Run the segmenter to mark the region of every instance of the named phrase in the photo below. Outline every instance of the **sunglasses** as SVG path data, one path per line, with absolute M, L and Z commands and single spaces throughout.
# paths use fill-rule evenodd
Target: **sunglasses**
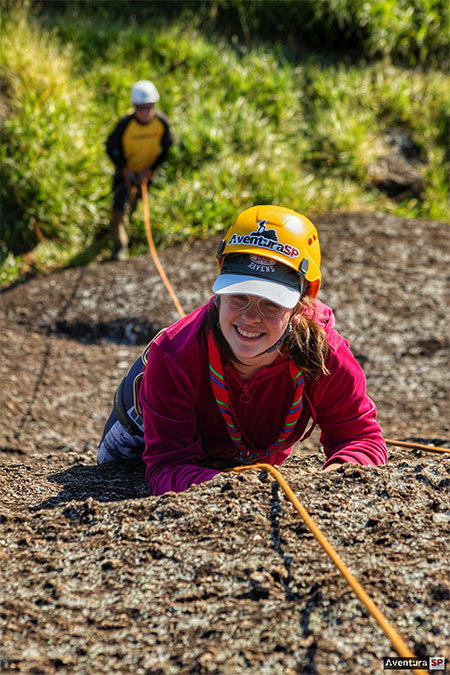
M 139 104 L 135 106 L 137 110 L 151 110 L 154 106 L 153 102 L 148 104 Z
M 241 295 L 225 294 L 222 296 L 226 305 L 233 311 L 241 312 L 248 308 L 255 301 L 259 314 L 263 317 L 269 319 L 276 319 L 281 317 L 286 310 L 287 309 L 264 298 L 255 299 L 247 295 Z

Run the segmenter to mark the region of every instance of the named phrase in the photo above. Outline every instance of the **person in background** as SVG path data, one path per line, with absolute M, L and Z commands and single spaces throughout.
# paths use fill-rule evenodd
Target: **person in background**
M 321 259 L 318 231 L 305 216 L 284 207 L 265 205 L 251 207 L 240 214 L 219 245 L 217 256 L 220 272 L 213 286 L 214 295 L 209 302 L 160 332 L 133 365 L 116 392 L 114 408 L 106 425 L 98 451 L 98 463 L 143 458 L 150 494 L 158 495 L 168 491 L 182 491 L 193 485 L 213 478 L 220 471 L 237 465 L 262 462 L 280 466 L 292 451 L 294 443 L 307 439 L 316 424 L 322 429 L 320 439 L 325 455 L 324 471 L 332 471 L 347 462 L 370 466 L 387 464 L 387 450 L 376 416 L 376 407 L 367 394 L 365 377 L 346 340 L 336 331 L 333 311 L 317 298 L 321 282 Z
M 128 256 L 128 242 L 127 225 L 130 209 L 134 209 L 139 198 L 142 183 L 147 185 L 152 183 L 160 166 L 167 159 L 173 140 L 168 118 L 154 107 L 161 97 L 152 81 L 142 80 L 134 84 L 131 91 L 131 101 L 134 107 L 134 112 L 121 118 L 106 141 L 106 152 L 115 165 L 115 171 L 113 179 L 113 190 L 114 194 L 111 224 L 113 243 L 113 258 L 123 260 Z

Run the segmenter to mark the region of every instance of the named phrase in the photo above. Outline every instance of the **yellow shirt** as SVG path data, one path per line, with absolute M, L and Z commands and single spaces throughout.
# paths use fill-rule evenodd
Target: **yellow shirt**
M 122 141 L 123 151 L 127 167 L 135 173 L 138 173 L 147 167 L 151 167 L 159 155 L 161 148 L 161 140 L 165 130 L 165 126 L 159 118 L 155 116 L 149 124 L 140 124 L 136 119 L 132 118 L 127 127 L 122 137 Z

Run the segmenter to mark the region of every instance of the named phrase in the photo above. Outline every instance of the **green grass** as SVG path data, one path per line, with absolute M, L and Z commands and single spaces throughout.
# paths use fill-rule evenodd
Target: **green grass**
M 182 18 L 151 27 L 132 22 L 61 15 L 39 20 L 24 7 L 4 12 L 0 58 L 5 95 L 2 113 L 2 226 L 0 283 L 7 285 L 26 272 L 45 271 L 56 266 L 89 261 L 103 253 L 91 245 L 107 227 L 111 203 L 110 186 L 112 166 L 104 152 L 104 141 L 119 117 L 129 111 L 129 90 L 136 79 L 153 79 L 161 94 L 160 108 L 170 116 L 176 141 L 169 160 L 150 193 L 151 219 L 157 244 L 162 247 L 221 231 L 230 224 L 240 210 L 256 203 L 278 203 L 308 214 L 347 210 L 380 210 L 403 216 L 446 220 L 448 216 L 448 138 L 449 78 L 445 70 L 394 65 L 386 55 L 382 60 L 334 61 L 314 53 L 295 58 L 279 46 L 257 45 L 236 49 L 223 39 L 206 37 L 198 30 L 186 27 Z M 392 127 L 403 129 L 422 150 L 426 186 L 422 199 L 390 200 L 372 185 L 370 166 L 380 153 L 385 132 Z M 130 226 L 135 253 L 146 248 L 142 214 L 139 208 Z

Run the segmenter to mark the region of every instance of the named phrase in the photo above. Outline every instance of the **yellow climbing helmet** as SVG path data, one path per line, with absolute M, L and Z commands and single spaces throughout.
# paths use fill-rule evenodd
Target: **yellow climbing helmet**
M 242 212 L 230 228 L 219 245 L 216 257 L 221 268 L 225 258 L 233 254 L 245 254 L 265 257 L 281 263 L 295 270 L 302 279 L 306 279 L 308 283 L 305 293 L 315 299 L 320 288 L 321 276 L 320 266 L 321 257 L 318 233 L 313 223 L 304 216 L 290 209 L 273 205 L 262 205 L 252 207 Z

